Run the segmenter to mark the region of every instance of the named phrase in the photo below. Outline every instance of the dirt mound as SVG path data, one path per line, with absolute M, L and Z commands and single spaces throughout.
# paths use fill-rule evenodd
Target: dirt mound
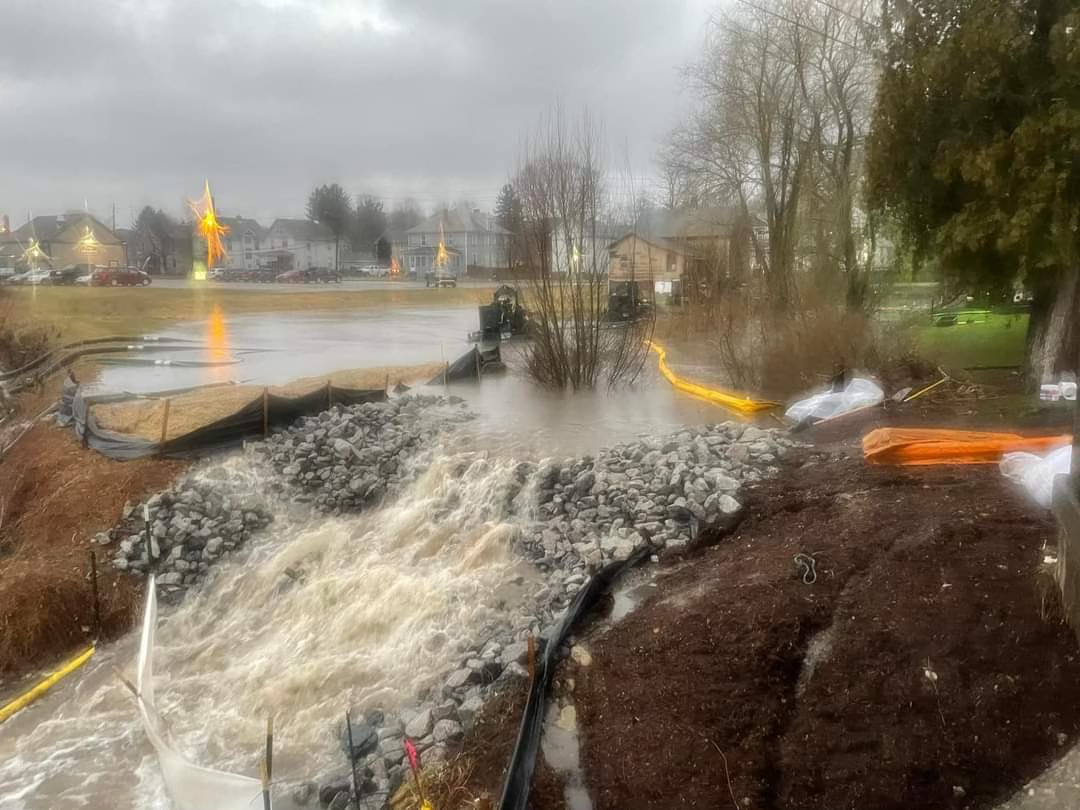
M 596 810 L 611 808 L 898 808 L 991 807 L 1036 774 L 1080 736 L 1080 659 L 1072 633 L 1060 623 L 1043 621 L 1035 583 L 1041 546 L 1054 536 L 1051 521 L 1012 491 L 994 468 L 870 470 L 857 459 L 821 455 L 811 466 L 789 467 L 780 478 L 748 492 L 748 518 L 735 533 L 661 579 L 658 594 L 593 643 L 594 665 L 578 672 L 577 704 L 583 727 L 585 773 Z M 806 585 L 793 557 L 813 554 L 817 581 Z
M 27 669 L 85 643 L 92 620 L 92 597 L 89 577 L 91 537 L 117 524 L 126 500 L 133 503 L 167 486 L 186 466 L 185 462 L 148 459 L 118 462 L 81 447 L 69 430 L 39 423 L 0 462 L 0 672 L 7 673 Z M 137 582 L 116 572 L 108 562 L 110 547 L 97 547 L 103 630 L 105 637 L 126 631 L 138 604 Z
M 169 397 L 169 413 L 166 438 L 170 440 L 179 438 L 228 417 L 261 398 L 264 390 L 263 386 L 241 385 L 232 386 L 225 385 L 198 389 Z M 409 366 L 390 366 L 339 371 L 326 376 L 304 378 L 281 386 L 272 386 L 267 389 L 272 396 L 297 397 L 312 393 L 326 386 L 329 381 L 332 386 L 357 390 L 383 390 L 401 383 L 408 385 L 426 382 L 443 370 L 444 363 L 429 363 Z M 133 399 L 127 401 L 94 405 L 92 411 L 99 425 L 105 429 L 151 441 L 160 441 L 164 417 L 165 399 Z

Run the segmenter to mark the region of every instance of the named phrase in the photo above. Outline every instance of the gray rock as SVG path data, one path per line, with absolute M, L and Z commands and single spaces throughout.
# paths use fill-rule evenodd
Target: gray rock
M 668 507 L 668 516 L 675 520 L 682 522 L 688 522 L 692 517 L 692 513 L 688 507 L 686 499 L 682 497 L 678 497 L 673 504 Z
M 375 728 L 366 723 L 353 720 L 351 726 L 352 746 L 350 750 L 349 735 L 349 728 L 343 724 L 341 735 L 341 748 L 354 761 L 376 750 L 379 742 Z
M 448 719 L 457 719 L 458 707 L 454 701 L 447 701 L 432 708 L 432 714 L 433 718 L 436 722 Z
M 526 641 L 521 641 L 508 644 L 501 653 L 501 660 L 504 665 L 508 665 L 514 663 L 521 664 L 527 659 L 528 651 L 528 645 Z
M 451 689 L 459 689 L 467 685 L 480 681 L 479 673 L 467 667 L 454 672 L 446 679 L 446 686 Z
M 725 494 L 720 496 L 717 505 L 719 512 L 725 515 L 732 515 L 736 513 L 742 508 L 740 503 L 730 495 Z
M 442 744 L 461 741 L 464 733 L 462 725 L 457 721 L 449 719 L 443 719 L 434 724 L 432 735 L 436 744 Z
M 306 806 L 317 796 L 319 791 L 318 786 L 315 782 L 308 781 L 295 785 L 290 792 L 290 796 L 293 802 L 300 806 Z
M 340 795 L 344 794 L 347 802 L 349 797 L 350 783 L 347 777 L 341 776 L 323 784 L 319 789 L 318 794 L 320 805 L 329 806 Z
M 413 717 L 406 722 L 405 727 L 405 734 L 410 738 L 415 740 L 425 737 L 431 733 L 434 722 L 432 711 L 430 708 L 425 708 L 416 713 Z
M 475 725 L 475 721 L 483 707 L 483 699 L 477 695 L 475 695 L 466 699 L 458 708 L 458 718 L 465 732 L 471 731 Z

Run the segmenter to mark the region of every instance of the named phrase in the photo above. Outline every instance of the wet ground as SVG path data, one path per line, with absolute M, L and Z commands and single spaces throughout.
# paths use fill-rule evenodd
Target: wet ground
M 226 323 L 227 350 L 206 348 L 214 341 L 210 321 L 195 322 L 160 333 L 161 337 L 195 341 L 197 348 L 154 352 L 136 360 L 141 364 L 105 365 L 95 386 L 102 391 L 148 392 L 230 381 L 259 384 L 279 384 L 340 369 L 452 361 L 471 349 L 467 336 L 478 327 L 476 307 L 413 308 L 349 313 L 266 313 L 230 317 Z M 527 455 L 580 455 L 647 432 L 670 430 L 680 425 L 720 421 L 734 417 L 717 406 L 677 393 L 656 371 L 655 356 L 647 356 L 640 376 L 633 386 L 582 392 L 553 392 L 535 385 L 521 373 L 521 342 L 504 343 L 505 372 L 487 375 L 482 381 L 443 386 L 438 389 L 465 399 L 478 417 L 472 427 L 481 447 L 497 446 Z M 162 361 L 219 362 L 225 358 L 227 365 L 187 367 L 153 365 Z
M 330 284 L 320 283 L 302 284 L 206 281 L 195 281 L 188 279 L 154 279 L 153 286 L 169 289 L 191 289 L 203 287 L 211 289 L 234 289 L 276 293 L 316 292 L 337 289 L 354 291 L 377 290 L 423 289 L 427 287 L 424 281 L 404 281 L 370 278 L 345 278 L 339 283 Z M 492 287 L 499 283 L 492 280 L 468 280 L 459 281 L 456 286 L 477 288 Z

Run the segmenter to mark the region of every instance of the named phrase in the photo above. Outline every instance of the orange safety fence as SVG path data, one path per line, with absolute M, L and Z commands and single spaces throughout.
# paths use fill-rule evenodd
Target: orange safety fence
M 1071 442 L 1071 435 L 1039 436 L 1026 437 L 1017 434 L 926 428 L 878 428 L 865 435 L 863 439 L 864 458 L 872 464 L 919 465 L 963 464 L 984 464 L 997 463 L 1004 453 L 1018 451 L 1044 453 Z
M 763 400 L 757 400 L 741 395 L 719 389 L 707 387 L 681 377 L 671 370 L 666 361 L 666 350 L 655 341 L 647 341 L 649 348 L 657 353 L 660 373 L 677 389 L 719 405 L 737 414 L 748 415 L 780 407 L 780 403 Z

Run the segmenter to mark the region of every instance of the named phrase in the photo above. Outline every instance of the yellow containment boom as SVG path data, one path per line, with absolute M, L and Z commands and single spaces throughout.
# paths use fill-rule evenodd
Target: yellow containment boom
M 65 677 L 75 671 L 89 660 L 95 652 L 95 646 L 90 646 L 63 665 L 53 673 L 16 698 L 0 708 L 0 724 L 16 713 L 47 693 L 54 686 Z
M 666 350 L 654 341 L 647 341 L 650 348 L 659 355 L 659 371 L 676 389 L 709 401 L 728 409 L 738 414 L 748 415 L 780 407 L 780 403 L 762 400 L 756 400 L 718 389 L 710 388 L 685 379 L 674 373 L 666 363 Z

